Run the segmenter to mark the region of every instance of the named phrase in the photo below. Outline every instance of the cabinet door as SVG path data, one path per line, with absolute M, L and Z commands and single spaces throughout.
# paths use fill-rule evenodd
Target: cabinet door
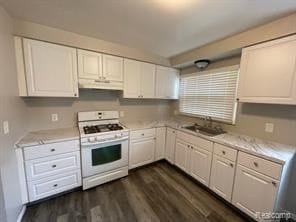
M 168 99 L 169 85 L 169 68 L 167 67 L 161 66 L 157 66 L 156 69 L 156 97 L 159 98 L 164 99 Z
M 78 97 L 77 65 L 76 49 L 59 45 L 28 39 L 24 39 L 24 52 L 26 72 L 27 82 L 28 96 L 62 97 Z
M 234 189 L 232 203 L 237 207 L 254 218 L 256 219 L 256 212 L 273 212 L 274 205 L 277 189 L 277 181 L 270 178 L 264 175 L 244 167 L 238 164 L 236 175 Z
M 204 184 L 208 186 L 209 184 L 210 173 L 211 165 L 212 153 L 211 153 L 208 151 L 195 147 L 194 147 L 191 152 L 190 169 L 191 175 L 199 181 Z
M 170 71 L 168 75 L 168 97 L 171 99 L 178 99 L 179 95 L 179 71 L 175 69 L 171 68 L 170 67 Z
M 102 54 L 88 51 L 82 50 L 78 50 L 78 73 L 79 79 L 85 79 L 98 80 L 102 78 Z
M 124 98 L 138 98 L 140 97 L 140 93 L 141 85 L 140 87 L 141 77 L 141 66 L 140 62 L 133 60 L 128 59 L 124 59 L 124 90 L 123 94 Z
M 296 35 L 284 38 L 257 45 L 243 49 L 241 63 L 239 83 L 239 95 L 240 101 L 245 102 L 265 103 L 286 104 L 296 104 L 296 48 Z
M 156 66 L 152 64 L 142 62 L 141 65 L 141 84 L 140 82 L 141 89 L 141 93 L 140 93 L 142 98 L 154 98 L 155 96 L 155 76 Z
M 109 55 L 103 55 L 103 79 L 106 80 L 113 81 L 117 81 L 122 82 L 123 80 L 123 58 Z
M 166 134 L 166 128 L 164 127 L 160 128 L 156 128 L 156 147 L 155 156 L 155 160 L 159 160 L 164 158 L 165 156 L 165 150 Z
M 169 162 L 173 164 L 174 162 L 175 145 L 176 135 L 175 130 L 171 129 L 172 128 L 167 128 L 166 142 L 165 157 Z
M 140 166 L 150 163 L 154 161 L 155 143 L 155 138 L 151 137 L 152 138 L 142 139 L 144 140 L 132 141 L 130 143 L 130 164 L 129 168 L 131 169 Z
M 161 66 L 157 66 L 156 69 L 156 96 L 157 98 L 168 99 L 178 99 L 179 89 L 179 71 L 175 69 Z
M 234 162 L 233 162 L 222 157 L 220 157 L 216 155 L 213 156 L 213 157 L 211 173 L 210 186 L 211 189 L 226 200 L 231 201 L 232 193 L 234 178 L 235 167 Z
M 190 145 L 183 141 L 178 139 L 176 140 L 175 151 L 175 165 L 177 166 L 184 171 L 189 173 L 190 153 L 191 149 Z

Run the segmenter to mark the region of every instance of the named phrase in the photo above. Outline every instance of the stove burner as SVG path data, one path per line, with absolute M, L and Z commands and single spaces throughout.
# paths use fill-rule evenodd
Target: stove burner
M 99 125 L 87 126 L 83 127 L 84 133 L 86 134 L 90 134 L 102 132 L 114 131 L 118 130 L 122 130 L 124 128 L 118 124 L 105 124 L 103 125 Z

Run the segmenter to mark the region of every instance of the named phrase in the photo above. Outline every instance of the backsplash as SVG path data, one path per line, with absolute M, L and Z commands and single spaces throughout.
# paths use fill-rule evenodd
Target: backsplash
M 239 103 L 237 113 L 236 124 L 234 125 L 222 124 L 225 130 L 247 135 L 282 143 L 296 146 L 296 139 L 295 135 L 296 129 L 296 106 L 281 105 L 261 104 L 257 104 Z M 177 115 L 176 118 L 186 121 L 191 121 L 203 124 L 202 119 L 189 117 L 182 115 Z M 265 132 L 265 123 L 274 123 L 274 129 L 273 133 L 269 133 Z M 178 102 L 174 102 L 173 106 L 176 111 L 178 108 Z
M 118 91 L 104 90 L 80 90 L 80 94 L 79 98 L 25 98 L 24 100 L 28 108 L 29 130 L 32 131 L 46 129 L 69 127 L 77 125 L 77 112 L 83 111 L 104 110 L 113 110 L 124 111 L 124 117 L 120 117 L 121 120 L 126 121 L 152 120 L 167 119 L 171 117 L 171 101 L 164 100 L 142 99 L 144 100 L 134 99 L 122 99 L 122 92 Z M 51 114 L 58 114 L 58 122 L 52 122 L 51 120 Z

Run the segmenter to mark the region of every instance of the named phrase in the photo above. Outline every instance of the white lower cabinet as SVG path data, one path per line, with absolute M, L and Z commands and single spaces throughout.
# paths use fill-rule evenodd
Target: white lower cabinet
M 191 149 L 191 145 L 187 143 L 184 141 L 178 139 L 176 140 L 175 149 L 175 165 L 177 166 L 184 171 L 189 173 L 190 165 L 190 159 Z
M 277 190 L 278 181 L 255 171 L 239 165 L 237 167 L 235 183 L 234 187 L 232 203 L 241 210 L 249 215 L 255 219 L 256 219 L 256 213 L 259 212 L 264 213 L 269 212 L 273 212 Z
M 81 173 L 81 166 L 79 145 L 79 140 L 72 140 L 70 141 L 66 141 L 35 146 L 28 147 L 24 148 L 24 162 L 28 194 L 30 203 L 31 202 L 47 197 L 81 186 L 82 182 Z
M 207 186 L 209 185 L 210 174 L 212 157 L 212 153 L 208 151 L 194 146 L 192 150 L 191 149 L 190 170 L 191 176 L 192 176 L 200 182 Z
M 29 199 L 31 202 L 34 201 L 65 191 L 69 190 L 76 187 L 81 186 L 81 171 L 79 168 L 78 170 L 67 172 L 69 173 L 60 174 L 42 179 L 28 182 L 28 187 Z
M 165 151 L 166 135 L 166 127 L 158 127 L 160 128 L 156 128 L 156 143 L 155 156 L 155 160 L 157 160 L 164 159 L 165 155 Z
M 174 163 L 175 153 L 175 146 L 176 136 L 176 132 L 175 130 L 171 128 L 167 128 L 166 139 L 165 157 L 166 160 L 173 164 Z
M 144 165 L 153 162 L 155 158 L 156 137 L 155 136 L 155 128 L 151 129 L 143 130 L 139 130 L 131 132 L 130 137 L 130 143 L 129 150 L 130 154 L 129 161 L 129 169 L 130 169 Z
M 212 165 L 210 183 L 210 188 L 219 195 L 228 201 L 231 201 L 235 172 L 235 163 L 232 161 L 214 154 L 213 158 L 212 163 Z

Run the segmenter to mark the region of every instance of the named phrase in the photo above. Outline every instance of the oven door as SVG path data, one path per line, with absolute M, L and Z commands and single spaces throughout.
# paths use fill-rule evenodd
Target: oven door
M 123 140 L 114 142 L 107 142 L 102 144 L 98 144 L 83 146 L 81 150 L 82 154 L 82 173 L 83 177 L 86 177 L 98 174 L 115 169 L 126 166 L 128 166 L 128 139 Z

